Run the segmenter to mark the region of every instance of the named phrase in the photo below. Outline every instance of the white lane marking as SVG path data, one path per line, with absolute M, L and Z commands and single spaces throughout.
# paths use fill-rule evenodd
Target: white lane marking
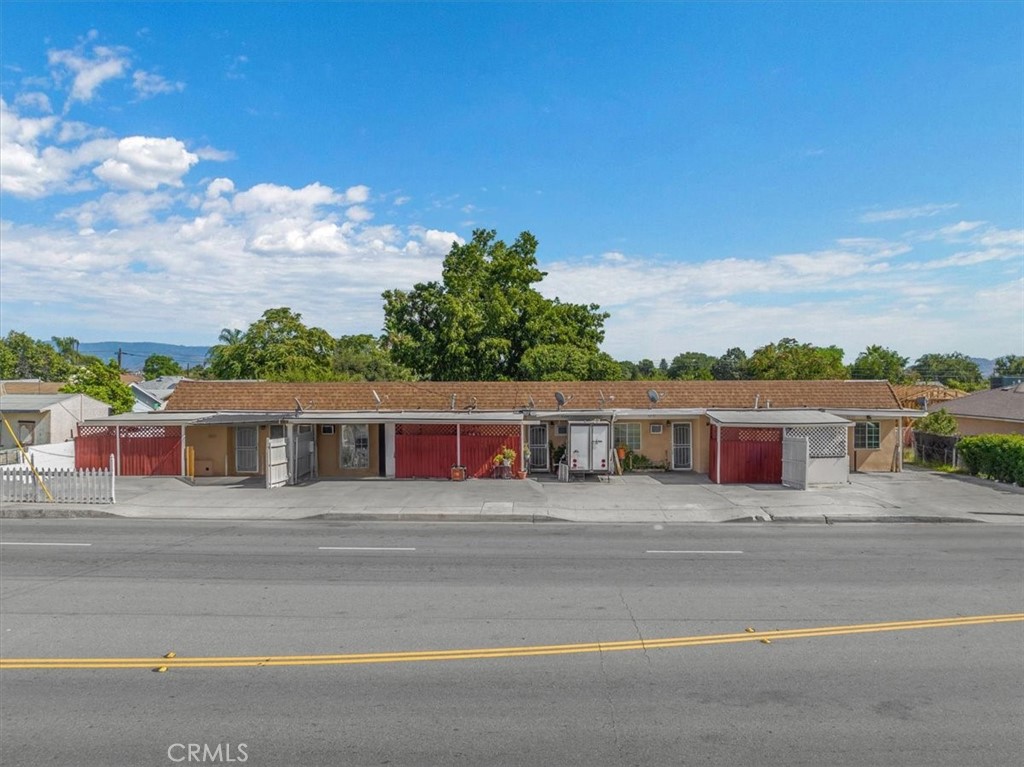
M 742 554 L 745 552 L 738 550 L 649 550 L 644 553 L 651 554 Z
M 2 541 L 0 545 L 40 546 L 80 546 L 87 547 L 93 545 L 90 543 L 72 543 L 28 542 L 14 542 Z
M 340 547 L 322 546 L 317 549 L 322 550 L 355 551 L 415 551 L 415 548 L 403 547 Z

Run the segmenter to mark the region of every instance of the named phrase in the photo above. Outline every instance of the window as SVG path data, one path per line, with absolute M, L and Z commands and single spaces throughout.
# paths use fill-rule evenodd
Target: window
M 623 423 L 614 425 L 614 436 L 613 441 L 616 448 L 624 444 L 628 449 L 634 452 L 639 452 L 641 448 L 641 429 L 639 423 Z
M 321 434 L 326 435 L 331 435 L 335 434 L 335 425 L 331 424 L 322 424 L 321 427 Z
M 278 438 L 285 438 L 285 427 L 279 424 L 275 424 L 270 426 L 270 437 L 275 439 Z
M 18 421 L 18 439 L 23 446 L 34 445 L 34 431 L 36 424 L 34 421 Z
M 341 426 L 341 444 L 340 459 L 341 467 L 348 469 L 369 468 L 369 429 L 368 424 L 346 424 Z
M 854 429 L 854 449 L 879 449 L 880 445 L 880 425 L 876 422 L 856 422 Z

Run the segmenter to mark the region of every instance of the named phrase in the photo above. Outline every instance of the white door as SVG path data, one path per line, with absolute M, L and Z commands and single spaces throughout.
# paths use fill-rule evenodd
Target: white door
M 235 430 L 235 468 L 238 473 L 255 473 L 259 471 L 258 450 L 258 426 L 237 426 Z
M 538 470 L 543 471 L 548 469 L 548 450 L 547 424 L 529 425 L 528 442 L 528 446 L 530 454 L 529 465 L 530 470 Z
M 677 423 L 673 424 L 672 437 L 672 451 L 673 461 L 672 468 L 677 470 L 692 469 L 691 423 Z

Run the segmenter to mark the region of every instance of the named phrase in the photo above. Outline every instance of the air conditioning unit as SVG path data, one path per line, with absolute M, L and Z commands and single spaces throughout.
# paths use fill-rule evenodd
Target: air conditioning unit
M 661 434 L 663 430 L 663 425 L 659 423 L 651 423 L 650 426 L 650 434 Z

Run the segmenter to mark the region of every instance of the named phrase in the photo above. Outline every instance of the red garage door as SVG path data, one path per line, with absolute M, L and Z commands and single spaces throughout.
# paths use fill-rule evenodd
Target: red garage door
M 182 426 L 82 426 L 75 442 L 75 461 L 77 469 L 97 469 L 108 468 L 110 455 L 121 455 L 117 473 L 122 476 L 178 476 L 182 474 Z M 118 427 L 121 435 L 118 440 Z
M 467 477 L 491 477 L 494 467 L 492 458 L 503 447 L 509 447 L 521 454 L 520 426 L 512 424 L 482 425 L 426 424 L 398 424 L 395 431 L 395 477 L 400 478 L 451 478 L 451 466 L 459 464 L 465 466 Z
M 457 463 L 456 456 L 457 427 L 453 424 L 397 424 L 395 434 L 395 473 L 397 478 L 451 478 L 451 467 Z
M 763 484 L 782 484 L 782 429 L 733 427 L 711 428 L 709 478 L 720 483 Z M 721 471 L 719 476 L 717 463 L 720 455 Z

